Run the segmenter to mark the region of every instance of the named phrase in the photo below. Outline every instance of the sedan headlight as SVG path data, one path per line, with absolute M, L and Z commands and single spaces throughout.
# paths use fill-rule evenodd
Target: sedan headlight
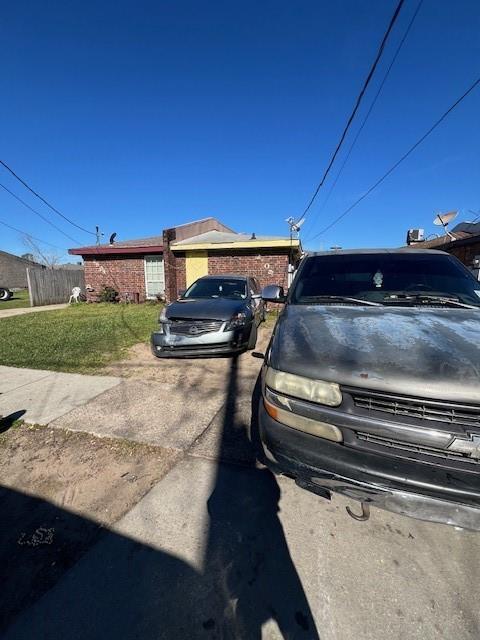
M 165 305 L 162 310 L 159 317 L 159 323 L 169 322 L 168 321 L 167 316 L 166 314 L 167 308 Z
M 312 379 L 284 372 L 268 367 L 265 380 L 267 386 L 276 391 L 290 396 L 325 405 L 335 407 L 339 406 L 342 401 L 342 394 L 338 384 L 319 380 Z
M 227 331 L 244 326 L 246 322 L 246 314 L 241 312 L 234 314 L 230 320 L 225 327 L 225 331 Z

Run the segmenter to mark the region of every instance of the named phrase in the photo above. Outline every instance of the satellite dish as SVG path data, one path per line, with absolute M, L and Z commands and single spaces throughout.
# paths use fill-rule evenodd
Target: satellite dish
M 457 217 L 458 213 L 457 211 L 452 211 L 445 213 L 437 213 L 434 219 L 433 222 L 436 226 L 442 226 L 445 228 L 451 221 Z
M 303 224 L 304 224 L 306 218 L 304 217 L 297 221 L 299 222 L 293 223 L 292 227 L 294 231 L 298 232 Z
M 117 235 L 117 233 L 115 232 L 110 236 L 109 243 L 110 245 L 114 245 L 113 244 Z
M 306 218 L 305 216 L 302 218 L 297 222 L 296 223 L 294 217 L 291 216 L 285 220 L 290 227 L 291 232 L 294 233 L 292 232 L 298 233 Z

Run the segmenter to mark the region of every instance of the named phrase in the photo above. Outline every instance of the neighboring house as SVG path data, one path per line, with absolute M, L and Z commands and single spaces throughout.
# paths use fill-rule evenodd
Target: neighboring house
M 299 241 L 287 238 L 261 237 L 236 233 L 217 219 L 211 217 L 163 230 L 163 235 L 108 244 L 70 249 L 68 253 L 83 256 L 88 299 L 95 300 L 104 286 L 113 286 L 123 298 L 127 294 L 140 300 L 153 299 L 158 295 L 165 295 L 167 300 L 174 300 L 181 291 L 203 274 L 228 273 L 248 274 L 257 277 L 262 286 L 269 283 L 287 284 L 289 267 L 300 257 Z
M 54 269 L 73 271 L 83 271 L 85 266 L 81 263 L 60 263 L 53 266 Z
M 2 251 L 0 251 L 0 285 L 12 289 L 28 288 L 26 268 L 42 270 L 46 269 L 46 267 L 30 260 Z
M 476 224 L 472 223 L 460 223 L 453 228 L 449 235 L 446 234 L 432 239 L 414 243 L 409 245 L 412 248 L 416 248 L 425 249 L 429 248 L 441 250 L 450 253 L 458 258 L 469 268 L 476 271 L 478 268 L 474 263 L 475 260 L 480 258 L 480 223 Z

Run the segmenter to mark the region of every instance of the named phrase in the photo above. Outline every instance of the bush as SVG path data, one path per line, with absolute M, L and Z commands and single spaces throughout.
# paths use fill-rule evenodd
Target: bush
M 117 291 L 112 287 L 108 286 L 104 286 L 100 293 L 98 298 L 100 303 L 101 302 L 114 303 L 118 301 L 119 295 Z

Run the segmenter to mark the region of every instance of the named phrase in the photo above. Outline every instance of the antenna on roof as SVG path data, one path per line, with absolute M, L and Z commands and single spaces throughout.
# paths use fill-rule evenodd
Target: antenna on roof
M 441 226 L 444 228 L 445 234 L 449 236 L 451 240 L 455 240 L 455 237 L 447 230 L 447 226 L 448 226 L 450 222 L 458 216 L 458 211 L 453 211 L 445 213 L 437 213 L 432 223 L 437 226 Z
M 113 233 L 112 233 L 109 240 L 109 244 L 112 245 L 114 244 L 115 239 L 117 235 L 117 233 L 115 232 Z
M 98 225 L 94 228 L 96 229 L 95 233 L 96 237 L 96 244 L 99 245 L 100 245 L 101 241 L 101 237 L 104 236 L 104 233 L 100 231 L 100 229 Z
M 294 233 L 296 233 L 298 239 L 298 235 L 301 227 L 304 223 L 306 219 L 306 217 L 305 216 L 296 222 L 294 218 L 291 215 L 290 217 L 286 219 L 286 221 L 290 228 L 290 234 L 292 238 Z

